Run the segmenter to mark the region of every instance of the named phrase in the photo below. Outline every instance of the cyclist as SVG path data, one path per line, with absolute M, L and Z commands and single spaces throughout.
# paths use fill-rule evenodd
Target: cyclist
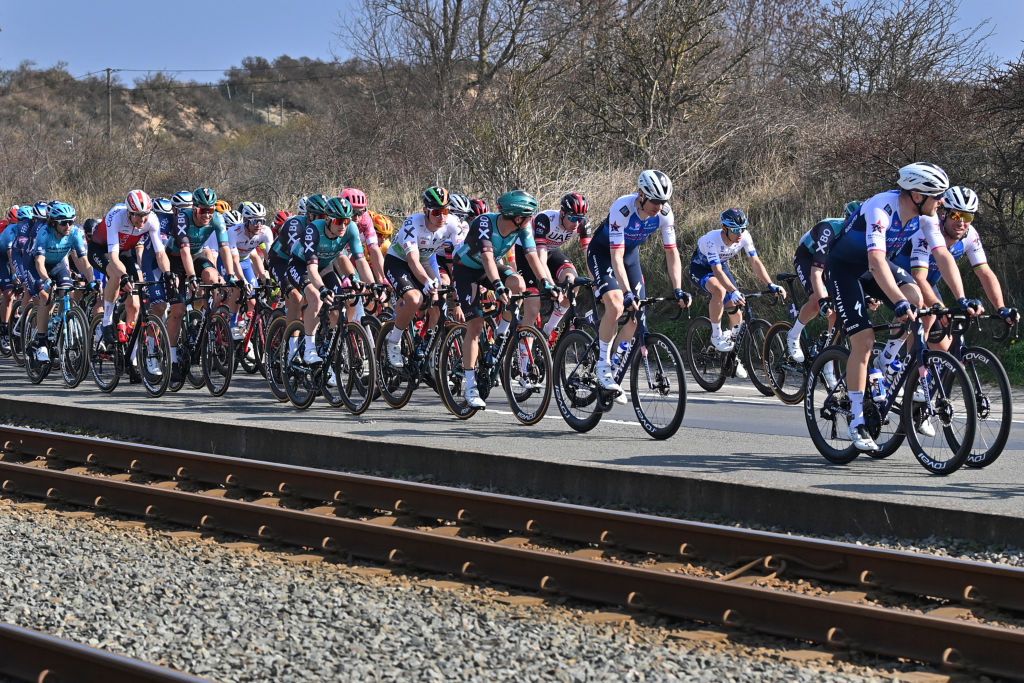
M 485 200 L 481 198 L 472 198 L 470 201 L 471 213 L 470 218 L 472 219 L 485 214 L 489 212 L 489 208 Z
M 3 293 L 0 302 L 0 344 L 3 344 L 5 349 L 9 349 L 10 341 L 9 321 L 13 307 L 15 283 L 17 279 L 13 251 L 14 243 L 17 237 L 20 223 L 29 221 L 34 213 L 31 205 L 20 206 L 14 220 L 0 234 L 0 287 Z
M 302 197 L 299 208 L 300 213 L 284 222 L 270 250 L 269 259 L 270 269 L 285 293 L 286 321 L 291 322 L 300 319 L 302 302 L 302 289 L 290 286 L 287 274 L 292 250 L 306 230 L 306 228 L 317 220 L 326 219 L 327 197 L 322 194 L 315 194 L 308 197 Z
M 585 254 L 591 239 L 588 218 L 589 203 L 584 195 L 575 192 L 565 194 L 561 199 L 559 209 L 542 211 L 532 218 L 538 257 L 545 262 L 557 285 L 571 284 L 579 275 L 571 261 L 561 249 L 577 235 Z M 528 289 L 535 292 L 540 282 L 525 260 L 521 245 L 517 245 L 515 251 L 517 264 Z M 567 309 L 557 303 L 542 330 L 549 340 Z M 540 299 L 532 298 L 524 302 L 524 319 L 533 322 L 540 312 Z
M 72 254 L 77 267 L 91 287 L 95 287 L 93 269 L 87 258 L 87 249 L 82 230 L 74 224 L 76 212 L 73 206 L 63 202 L 55 202 L 49 207 L 47 223 L 38 233 L 32 250 L 33 268 L 36 274 L 31 287 L 37 298 L 35 353 L 36 362 L 44 363 L 50 360 L 47 342 L 50 296 L 54 282 L 59 286 L 71 285 L 73 279 L 68 264 L 68 253 Z
M 509 291 L 517 295 L 525 291 L 524 281 L 509 265 L 499 265 L 498 260 L 507 254 L 516 243 L 521 243 L 527 260 L 534 273 L 541 275 L 543 290 L 551 292 L 555 286 L 546 265 L 537 255 L 531 220 L 537 209 L 537 200 L 524 190 L 512 190 L 498 198 L 498 212 L 484 214 L 471 221 L 469 234 L 458 252 L 453 275 L 458 304 L 453 314 L 456 320 L 466 320 L 467 328 L 462 360 L 465 376 L 464 398 L 469 406 L 476 409 L 483 409 L 487 406 L 480 396 L 476 381 L 476 371 L 480 335 L 485 324 L 479 307 L 481 287 L 491 287 L 500 300 L 507 304 Z M 503 318 L 495 332 L 500 335 L 510 327 L 510 320 Z M 463 312 L 463 305 L 469 308 L 468 312 Z
M 354 220 L 361 237 L 366 257 L 373 273 L 376 282 L 386 282 L 384 270 L 384 256 L 375 230 L 372 216 L 367 209 L 368 202 L 366 194 L 358 188 L 345 187 L 340 194 L 341 198 L 347 199 L 353 207 L 354 215 Z
M 296 215 L 301 216 L 305 216 L 307 212 L 307 204 L 309 197 L 305 195 L 302 195 L 297 202 Z
M 148 233 L 143 238 L 142 271 L 146 279 L 158 283 L 148 288 L 148 293 L 152 308 L 152 312 L 156 315 L 162 317 L 166 308 L 167 294 L 163 273 L 160 269 L 156 250 L 151 237 Z M 153 199 L 153 212 L 156 216 L 159 223 L 159 239 L 165 252 L 175 221 L 175 207 L 172 199 L 164 198 Z M 159 374 L 159 362 L 153 366 Z M 167 265 L 169 270 L 169 259 Z
M 692 282 L 710 295 L 709 312 L 712 330 L 712 343 L 718 351 L 727 352 L 734 349 L 733 333 L 742 321 L 742 313 L 739 309 L 745 302 L 727 262 L 742 251 L 748 256 L 753 272 L 775 295 L 785 298 L 785 289 L 773 282 L 757 253 L 752 237 L 748 231 L 749 223 L 744 211 L 735 207 L 723 211 L 720 217 L 722 228 L 711 231 L 699 238 L 690 265 L 690 276 Z M 721 325 L 723 311 L 726 306 L 737 307 L 736 312 L 730 314 L 731 330 L 723 332 Z M 738 363 L 736 370 L 737 377 L 745 378 L 748 372 Z
M 107 344 L 114 344 L 113 318 L 117 293 L 123 285 L 122 278 L 128 277 L 132 282 L 140 280 L 136 246 L 141 247 L 142 236 L 147 236 L 152 244 L 157 264 L 165 279 L 165 288 L 169 283 L 170 265 L 160 235 L 160 221 L 153 211 L 153 202 L 149 195 L 141 190 L 132 190 L 128 194 L 124 203 L 115 205 L 95 229 L 89 244 L 89 255 L 91 263 L 98 270 L 106 273 L 107 281 L 103 295 L 103 312 L 101 338 Z M 134 321 L 138 313 L 138 307 L 134 296 L 126 299 L 125 308 L 127 320 Z
M 250 310 L 255 307 L 255 298 L 254 289 L 259 282 L 268 278 L 263 258 L 273 241 L 270 229 L 266 224 L 266 208 L 257 202 L 243 201 L 240 206 L 241 222 L 228 229 L 229 242 L 235 273 L 239 273 L 249 288 L 247 299 Z M 233 314 L 233 333 L 238 340 L 244 335 L 244 330 L 239 324 L 241 319 L 238 315 L 240 297 L 231 296 L 229 300 L 229 306 Z
M 787 336 L 787 353 L 796 362 L 803 362 L 805 358 L 800 341 L 801 334 L 806 325 L 822 311 L 829 316 L 829 329 L 834 325 L 835 315 L 829 312 L 832 303 L 827 301 L 828 295 L 826 284 L 827 276 L 825 269 L 828 252 L 832 244 L 842 232 L 846 221 L 860 209 L 860 203 L 854 201 L 846 204 L 846 218 L 826 218 L 819 222 L 802 236 L 798 244 L 793 262 L 795 273 L 808 298 L 801 308 Z
M 682 289 L 681 261 L 676 246 L 673 212 L 669 203 L 673 188 L 670 178 L 661 171 L 650 169 L 640 172 L 637 192 L 621 196 L 612 203 L 608 215 L 596 230 L 587 250 L 587 263 L 595 283 L 595 297 L 604 303 L 604 311 L 599 328 L 599 358 L 596 366 L 597 378 L 603 389 L 618 392 L 615 401 L 624 404 L 626 399 L 614 377 L 610 354 L 615 344 L 631 338 L 635 330 L 635 320 L 618 331 L 618 319 L 626 308 L 635 308 L 637 300 L 647 295 L 640 263 L 640 247 L 654 232 L 660 232 L 665 254 L 667 273 L 680 307 L 688 307 L 692 297 Z M 622 287 L 628 290 L 623 296 Z
M 441 272 L 435 256 L 446 245 L 450 248 L 458 240 L 461 230 L 461 220 L 449 212 L 450 196 L 445 188 L 430 186 L 422 194 L 423 210 L 409 216 L 390 245 L 385 261 L 385 272 L 398 300 L 394 325 L 387 337 L 388 362 L 395 368 L 404 368 L 404 359 L 401 347 L 401 338 L 418 310 L 423 298 L 436 298 L 436 290 L 441 284 Z
M 281 210 L 276 213 L 271 230 L 274 237 L 276 237 L 284 223 L 294 215 L 286 210 Z
M 189 209 L 193 208 L 193 195 L 191 191 L 184 190 L 176 193 L 171 197 L 171 202 L 175 210 Z
M 385 254 L 390 247 L 390 243 L 394 233 L 394 224 L 390 217 L 384 214 L 374 212 L 370 212 L 374 223 L 374 229 L 378 238 L 378 242 L 381 249 Z
M 226 264 L 229 285 L 236 284 L 229 248 L 229 241 L 221 215 L 216 212 L 217 194 L 212 188 L 200 187 L 193 191 L 193 208 L 179 210 L 176 215 L 176 225 L 167 249 L 171 263 L 171 270 L 177 277 L 176 285 L 168 287 L 171 312 L 167 322 L 168 335 L 172 342 L 171 351 L 172 371 L 175 381 L 180 381 L 182 372 L 177 356 L 177 344 L 185 309 L 185 299 L 197 279 L 197 274 L 204 284 L 213 284 L 221 281 L 216 266 L 202 254 L 204 245 L 211 234 L 216 234 L 221 262 Z
M 988 264 L 980 236 L 973 226 L 974 216 L 978 213 L 979 203 L 977 194 L 969 188 L 957 186 L 948 189 L 943 196 L 943 204 L 938 213 L 940 230 L 946 246 L 953 258 L 958 260 L 966 255 L 987 297 L 1002 318 L 1008 322 L 1015 322 L 1018 317 L 1016 309 L 1005 306 L 1001 284 L 996 274 Z M 937 287 L 942 276 L 923 231 L 919 230 L 909 240 L 893 261 L 903 269 L 909 269 L 920 289 L 926 306 L 943 303 Z M 947 337 L 937 344 L 938 348 L 947 349 L 951 340 Z M 927 333 L 934 321 L 934 317 L 923 321 Z
M 9 226 L 18 222 L 18 215 L 19 205 L 12 205 L 4 217 L 0 221 L 0 233 Z
M 854 446 L 861 451 L 880 450 L 866 429 L 863 408 L 863 389 L 866 385 L 868 365 L 874 340 L 874 333 L 865 298 L 869 295 L 888 302 L 900 322 L 910 322 L 916 317 L 915 307 L 921 304 L 921 293 L 910 274 L 891 261 L 914 232 L 920 229 L 932 250 L 941 272 L 953 289 L 963 299 L 963 288 L 959 273 L 942 237 L 936 214 L 944 193 L 949 187 L 948 175 L 940 167 L 924 162 L 915 162 L 899 169 L 898 189 L 880 193 L 865 201 L 830 250 L 827 259 L 829 293 L 851 347 L 846 379 L 851 406 L 852 419 L 849 426 L 849 434 Z M 890 341 L 882 355 L 889 355 L 890 347 L 896 350 L 883 362 L 887 365 L 903 343 L 904 337 Z
M 329 302 L 346 284 L 342 278 L 349 278 L 356 286 L 360 281 L 360 276 L 369 282 L 373 281 L 372 273 L 364 257 L 358 229 L 352 222 L 353 210 L 349 201 L 335 196 L 326 202 L 325 218 L 315 220 L 306 224 L 300 237 L 293 247 L 286 274 L 290 285 L 305 294 L 306 306 L 303 315 L 305 338 L 303 361 L 308 364 L 323 362 L 317 351 L 314 338 L 318 322 L 318 317 L 322 302 Z M 347 247 L 351 252 L 355 270 L 341 252 Z M 294 354 L 295 348 L 289 347 L 289 355 Z M 312 213 L 312 202 L 306 208 Z M 348 272 L 339 272 L 339 267 Z

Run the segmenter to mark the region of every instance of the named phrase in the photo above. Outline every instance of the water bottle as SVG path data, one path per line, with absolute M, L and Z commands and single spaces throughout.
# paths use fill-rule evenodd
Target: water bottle
M 872 368 L 869 373 L 868 380 L 870 391 L 873 400 L 877 403 L 884 403 L 886 400 L 886 387 L 887 383 L 883 374 L 878 368 Z
M 120 343 L 126 343 L 128 339 L 128 335 L 127 324 L 120 320 L 117 324 L 117 338 Z
M 618 367 L 625 359 L 631 344 L 627 341 L 621 341 L 612 356 L 612 365 Z
M 55 315 L 51 315 L 48 322 L 47 335 L 49 340 L 54 341 L 56 340 L 57 328 L 60 321 L 60 317 Z
M 888 386 L 893 386 L 897 377 L 901 375 L 904 369 L 904 365 L 901 359 L 897 357 L 894 359 L 886 366 L 884 376 L 885 381 Z

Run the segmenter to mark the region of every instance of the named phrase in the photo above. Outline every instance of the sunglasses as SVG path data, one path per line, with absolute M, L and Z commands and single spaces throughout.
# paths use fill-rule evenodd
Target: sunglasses
M 195 210 L 197 213 L 206 214 L 211 214 L 215 212 L 215 207 L 196 207 Z
M 359 216 L 363 215 L 366 211 L 366 209 L 364 208 L 357 208 L 353 207 L 353 212 L 355 216 Z
M 262 218 L 252 218 L 250 219 L 246 219 L 245 222 L 248 225 L 253 225 L 260 226 L 266 224 L 266 219 Z
M 331 220 L 335 226 L 347 226 L 351 223 L 351 219 L 347 218 L 338 219 L 336 218 Z
M 55 225 L 61 227 L 68 227 L 73 225 L 75 221 L 68 219 L 60 220 L 55 221 Z
M 744 233 L 746 229 L 745 227 L 726 227 L 730 234 L 736 235 L 740 235 Z
M 586 220 L 586 215 L 566 215 L 565 218 L 569 221 L 573 223 L 578 223 Z
M 658 206 L 662 206 L 668 203 L 664 200 L 660 200 L 648 197 L 645 195 L 641 194 L 643 201 L 648 202 L 654 204 Z
M 129 218 L 143 218 L 148 217 L 150 212 L 129 212 Z
M 965 223 L 972 223 L 975 214 L 969 212 L 953 210 L 947 215 L 953 220 L 959 220 Z
M 429 209 L 428 214 L 433 217 L 439 217 L 444 216 L 449 214 L 449 207 L 443 207 L 438 209 Z

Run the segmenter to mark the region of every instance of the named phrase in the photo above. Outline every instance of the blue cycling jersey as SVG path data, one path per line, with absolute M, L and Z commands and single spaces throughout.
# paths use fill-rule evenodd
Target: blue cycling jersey
M 458 250 L 456 255 L 464 266 L 479 270 L 483 269 L 481 257 L 484 244 L 489 243 L 493 250 L 493 256 L 496 260 L 502 258 L 518 243 L 528 252 L 535 252 L 536 246 L 531 222 L 527 222 L 507 235 L 502 235 L 498 228 L 499 213 L 487 213 L 477 217 L 471 222 L 469 231 L 465 240 Z
M 35 219 L 30 220 L 17 223 L 17 233 L 14 239 L 13 246 L 13 252 L 19 261 L 30 251 L 35 240 L 36 233 L 43 222 Z
M 87 253 L 84 234 L 80 226 L 72 226 L 67 234 L 63 236 L 58 235 L 55 228 L 46 226 L 38 232 L 32 253 L 34 257 L 41 255 L 45 256 L 45 264 L 48 269 L 67 258 L 68 253 L 74 250 L 79 257 L 85 257 Z
M 13 248 L 13 245 L 18 233 L 18 223 L 10 223 L 0 235 L 0 257 L 7 258 L 7 252 Z

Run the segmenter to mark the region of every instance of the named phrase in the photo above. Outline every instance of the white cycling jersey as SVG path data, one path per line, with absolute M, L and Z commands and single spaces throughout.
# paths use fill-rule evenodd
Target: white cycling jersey
M 578 235 L 582 246 L 585 250 L 590 240 L 589 226 L 585 218 L 580 223 L 574 224 L 568 229 L 563 228 L 560 209 L 542 211 L 533 217 L 535 239 L 538 247 L 543 247 L 547 249 L 559 249 L 569 242 Z
M 987 258 L 979 235 L 973 226 L 969 226 L 965 236 L 949 249 L 957 260 L 963 255 L 967 256 L 973 268 L 987 263 Z M 919 230 L 911 238 L 912 248 L 910 264 L 912 268 L 929 268 L 933 249 L 923 231 Z
M 249 258 L 252 251 L 263 245 L 265 253 L 268 250 L 274 239 L 273 235 L 269 227 L 265 225 L 261 226 L 255 236 L 250 236 L 244 225 L 240 223 L 228 228 L 229 245 L 232 250 L 237 252 L 241 261 Z
M 637 213 L 638 194 L 632 193 L 618 198 L 611 206 L 607 220 L 597 230 L 592 241 L 599 248 L 606 238 L 609 249 L 636 249 L 654 233 L 660 231 L 664 249 L 676 249 L 676 238 L 674 224 L 674 215 L 670 205 L 666 203 L 660 212 L 648 219 L 641 219 Z
M 92 240 L 101 244 L 105 238 L 108 254 L 116 247 L 121 251 L 126 251 L 135 247 L 144 235 L 149 235 L 150 242 L 154 245 L 154 250 L 160 252 L 165 249 L 160 234 L 160 226 L 158 217 L 154 212 L 150 212 L 141 226 L 137 228 L 131 224 L 128 214 L 128 208 L 123 202 L 111 208 L 105 218 L 95 229 Z
M 705 266 L 711 266 L 724 264 L 742 251 L 750 257 L 756 256 L 757 252 L 749 231 L 745 231 L 738 242 L 734 244 L 726 244 L 722 235 L 722 229 L 715 229 L 705 234 L 698 240 L 692 263 Z
M 405 261 L 410 251 L 414 249 L 418 251 L 419 261 L 425 266 L 430 262 L 432 257 L 446 244 L 455 245 L 460 238 L 462 231 L 461 221 L 450 213 L 440 228 L 435 231 L 428 230 L 426 216 L 422 211 L 411 215 L 393 237 L 387 253 Z

